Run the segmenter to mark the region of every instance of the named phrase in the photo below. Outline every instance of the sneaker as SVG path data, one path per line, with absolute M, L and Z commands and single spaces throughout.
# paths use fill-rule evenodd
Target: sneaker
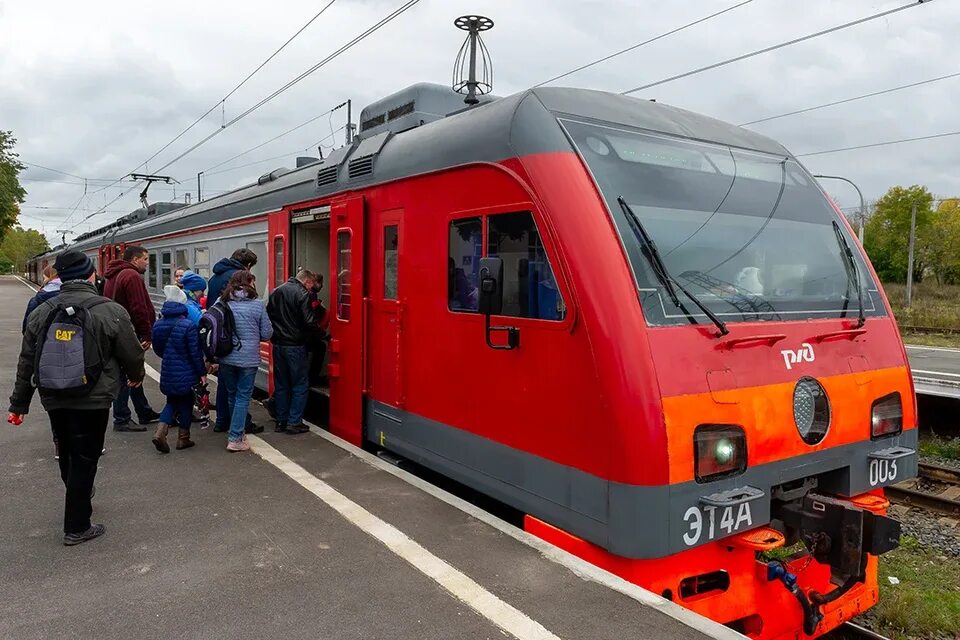
M 301 423 L 294 425 L 288 425 L 284 431 L 289 434 L 300 434 L 304 433 L 309 432 L 309 427 L 305 426 L 305 425 Z
M 286 425 L 283 424 L 279 422 L 278 421 L 275 425 L 274 430 L 275 433 L 282 433 L 286 431 Z
M 147 430 L 145 426 L 137 425 L 129 421 L 119 423 L 115 423 L 112 429 L 116 432 L 144 432 Z
M 138 421 L 140 425 L 148 425 L 158 421 L 160 417 L 160 414 L 154 411 L 149 412 L 151 413 L 138 417 Z
M 245 428 L 245 433 L 250 434 L 258 434 L 264 432 L 264 427 L 256 424 L 257 423 L 250 422 Z
M 77 545 L 105 534 L 105 527 L 101 524 L 93 524 L 86 531 L 79 533 L 73 533 L 65 534 L 63 538 L 63 544 L 66 546 L 70 546 Z
M 233 440 L 228 441 L 226 449 L 231 452 L 241 452 L 250 450 L 250 446 L 245 437 L 244 439 L 235 441 Z

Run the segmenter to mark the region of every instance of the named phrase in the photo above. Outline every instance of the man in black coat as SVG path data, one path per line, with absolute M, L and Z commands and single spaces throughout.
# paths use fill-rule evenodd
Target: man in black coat
M 276 423 L 275 431 L 296 434 L 303 433 L 309 430 L 302 422 L 309 389 L 309 360 L 307 345 L 315 328 L 315 322 L 313 305 L 314 297 L 312 292 L 319 277 L 313 272 L 302 268 L 296 276 L 273 290 L 269 297 L 267 311 L 274 329 L 272 338 L 273 350 L 274 392 Z

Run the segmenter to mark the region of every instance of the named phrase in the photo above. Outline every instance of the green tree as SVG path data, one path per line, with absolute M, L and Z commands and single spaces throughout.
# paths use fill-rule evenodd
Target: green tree
M 0 263 L 4 258 L 14 265 L 16 272 L 21 273 L 26 271 L 26 263 L 31 257 L 49 250 L 49 245 L 45 237 L 39 232 L 33 229 L 24 229 L 18 225 L 9 230 L 0 243 Z
M 935 275 L 938 285 L 947 284 L 955 284 L 960 281 L 960 199 L 953 198 L 942 200 L 933 216 L 932 224 L 924 232 L 921 244 L 924 255 L 924 262 Z
M 876 202 L 875 211 L 866 224 L 864 245 L 877 272 L 883 282 L 902 282 L 906 280 L 912 203 L 917 203 L 916 232 L 916 244 L 914 254 L 914 281 L 921 282 L 926 265 L 927 253 L 922 243 L 931 237 L 928 231 L 933 224 L 934 214 L 932 209 L 933 197 L 926 187 L 917 184 L 909 187 L 894 186 Z
M 25 167 L 19 160 L 17 154 L 13 151 L 16 141 L 11 132 L 0 130 L 0 239 L 16 224 L 19 214 L 19 204 L 24 203 L 26 192 L 20 184 L 18 175 Z

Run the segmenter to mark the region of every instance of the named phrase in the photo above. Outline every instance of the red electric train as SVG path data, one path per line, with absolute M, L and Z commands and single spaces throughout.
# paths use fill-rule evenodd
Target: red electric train
M 180 264 L 208 273 L 212 262 L 242 245 L 257 250 L 260 288 L 271 289 L 303 266 L 325 273 L 332 316 L 328 354 L 329 429 L 357 446 L 383 447 L 521 509 L 529 532 L 755 639 L 817 637 L 873 606 L 878 597 L 877 556 L 897 545 L 900 525 L 887 517 L 883 487 L 916 474 L 916 411 L 911 375 L 895 321 L 872 268 L 842 215 L 791 153 L 766 136 L 667 105 L 595 91 L 541 87 L 465 109 L 451 89 L 421 83 L 365 108 L 358 139 L 321 160 L 265 174 L 257 183 L 216 198 L 167 212 L 143 210 L 77 240 L 103 267 L 129 242 L 151 249 L 147 284 L 158 297 Z M 796 552 L 776 561 L 767 554 L 793 544 Z M 38 256 L 34 275 L 53 258 Z

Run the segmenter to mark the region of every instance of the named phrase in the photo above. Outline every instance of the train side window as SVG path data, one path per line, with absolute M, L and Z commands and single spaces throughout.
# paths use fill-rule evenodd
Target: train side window
M 149 253 L 148 280 L 148 287 L 151 289 L 157 289 L 157 278 L 158 268 L 157 253 Z
M 384 236 L 384 252 L 383 256 L 384 262 L 384 280 L 383 299 L 388 300 L 398 300 L 398 244 L 399 238 L 398 229 L 398 225 L 388 225 L 383 228 Z
M 478 312 L 478 282 L 479 264 L 483 251 L 481 218 L 475 217 L 451 221 L 449 228 L 448 257 L 447 265 L 448 275 L 447 283 L 448 297 L 448 310 L 460 312 Z
M 560 321 L 566 316 L 566 309 L 539 233 L 531 213 L 527 212 L 492 215 L 488 217 L 488 231 L 487 256 L 502 258 L 504 269 L 503 289 L 504 293 L 502 315 L 508 316 Z
M 274 240 L 273 252 L 274 256 L 274 281 L 278 287 L 285 281 L 284 274 L 284 241 L 282 236 L 276 236 Z
M 177 268 L 191 269 L 188 259 L 188 251 L 185 249 L 176 249 L 176 255 L 175 264 Z
M 168 250 L 161 253 L 161 287 L 164 286 L 173 284 L 172 255 Z
M 351 232 L 347 229 L 342 229 L 337 232 L 337 267 L 336 272 L 337 286 L 336 305 L 337 317 L 342 320 L 349 321 L 351 313 L 351 288 L 350 281 L 351 259 Z
M 210 278 L 210 270 L 209 249 L 206 247 L 199 247 L 194 249 L 194 263 L 193 268 L 195 272 L 205 278 Z

